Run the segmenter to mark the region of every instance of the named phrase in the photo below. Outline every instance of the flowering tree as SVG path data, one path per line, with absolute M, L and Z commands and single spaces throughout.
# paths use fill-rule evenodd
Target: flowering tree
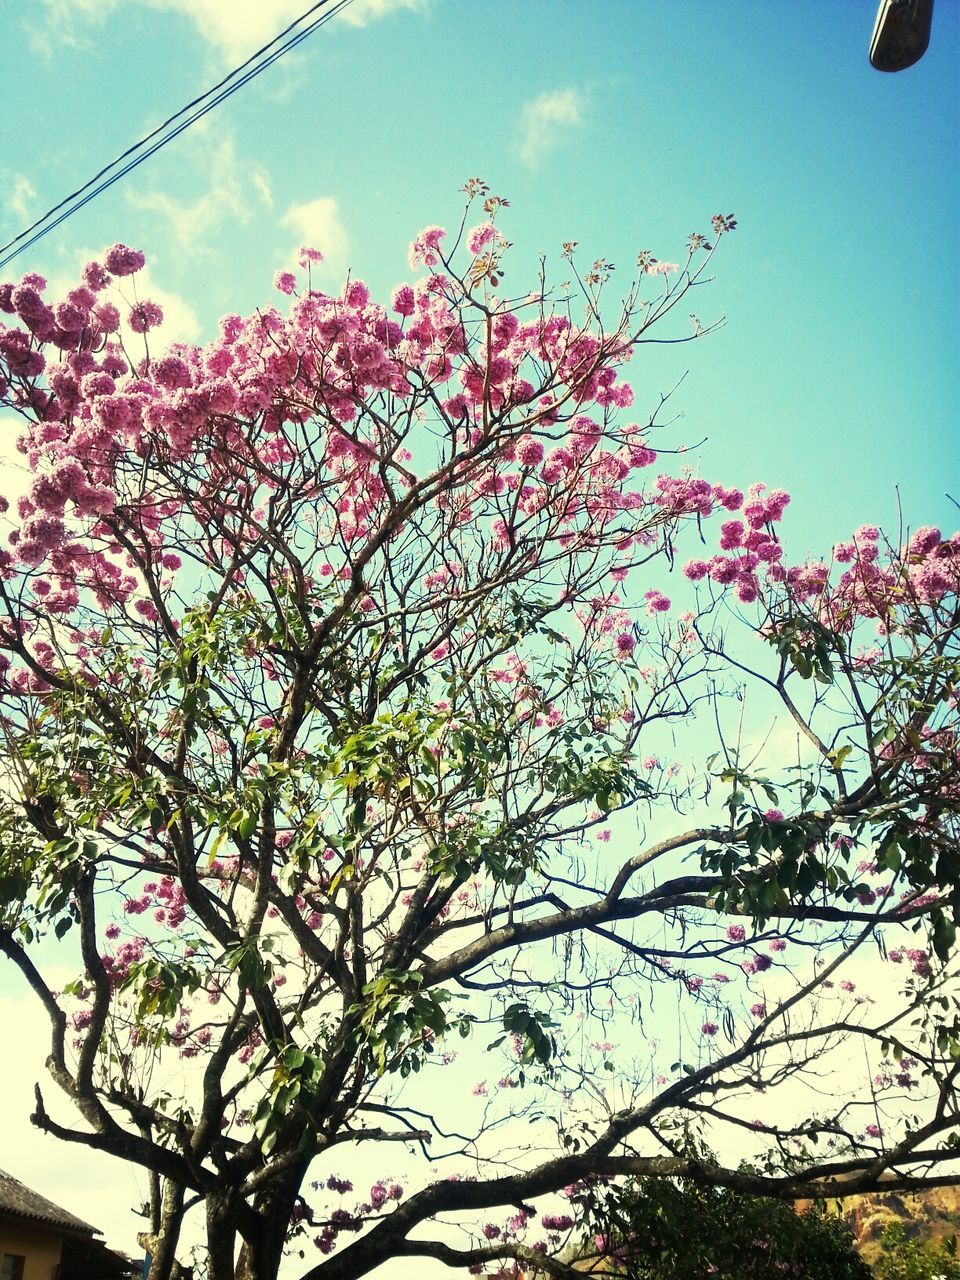
M 711 327 L 669 328 L 735 220 L 719 215 L 677 268 L 644 253 L 622 307 L 610 305 L 610 263 L 579 273 L 568 244 L 570 286 L 504 297 L 502 201 L 471 181 L 466 194 L 484 213 L 471 231 L 424 230 L 410 256 L 426 272 L 380 307 L 357 279 L 333 297 L 311 287 L 312 249 L 276 281 L 287 307 L 225 318 L 209 345 L 155 348 L 161 308 L 135 293 L 143 255 L 118 244 L 55 306 L 37 275 L 1 288 L 0 395 L 19 418 L 33 485 L 12 514 L 0 585 L 4 765 L 0 947 L 50 1015 L 49 1073 L 76 1109 L 64 1122 L 38 1088 L 35 1121 L 47 1133 L 128 1159 L 149 1173 L 150 1280 L 174 1274 L 185 1216 L 203 1219 L 210 1277 L 275 1277 L 285 1246 L 312 1250 L 305 1277 L 357 1277 L 395 1257 L 431 1257 L 476 1271 L 538 1264 L 556 1275 L 586 1187 L 616 1175 L 675 1176 L 784 1198 L 954 1178 L 958 1025 L 949 983 L 956 904 L 957 541 L 928 528 L 893 545 L 865 527 L 824 562 L 788 564 L 778 532 L 789 495 L 757 484 L 745 494 L 663 465 L 660 414 L 633 422 L 622 367 L 645 344 L 696 339 Z M 690 1126 L 758 1148 L 755 1173 L 689 1156 Z M 730 727 L 745 705 L 795 726 L 793 749 L 764 763 L 761 739 Z M 876 1002 L 854 988 L 874 942 L 890 967 Z M 44 972 L 75 956 L 77 980 L 54 991 Z M 684 539 L 703 555 L 667 581 Z

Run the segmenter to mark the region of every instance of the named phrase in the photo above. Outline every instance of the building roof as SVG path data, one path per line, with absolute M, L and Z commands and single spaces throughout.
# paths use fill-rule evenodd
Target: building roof
M 60 1280 L 139 1280 L 142 1273 L 142 1263 L 108 1248 L 103 1241 L 87 1236 L 67 1235 L 64 1241 L 59 1274 Z
M 9 1174 L 0 1169 L 0 1214 L 7 1215 L 72 1232 L 94 1235 L 97 1229 L 24 1185 Z

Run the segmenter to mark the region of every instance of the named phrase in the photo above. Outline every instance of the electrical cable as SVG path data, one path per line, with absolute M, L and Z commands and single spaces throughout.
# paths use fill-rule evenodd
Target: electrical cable
M 228 73 L 226 77 L 183 107 L 98 172 L 85 184 L 49 210 L 12 240 L 0 247 L 1 254 L 22 239 L 77 196 L 81 194 L 118 164 L 154 138 L 166 128 L 225 85 L 297 26 L 315 10 L 324 6 L 329 0 L 319 0 L 315 4 L 263 47 L 255 52 L 242 64 Z
M 185 106 L 103 168 L 86 183 L 55 205 L 30 226 L 0 248 L 0 269 L 179 135 L 344 9 L 352 0 L 318 0 L 269 42 L 258 50 L 214 86 Z M 256 62 L 313 14 L 322 9 L 326 10 L 262 61 Z M 163 133 L 195 107 L 200 108 L 169 132 Z M 117 172 L 111 173 L 121 162 L 131 156 L 135 157 Z M 140 150 L 160 134 L 164 135 L 144 152 Z M 233 83 L 229 83 L 253 63 L 258 63 Z M 59 210 L 65 210 L 53 222 L 47 222 Z
M 6 244 L 0 246 L 1 254 L 23 239 L 58 211 L 96 183 L 102 177 L 191 110 L 222 88 L 297 27 L 311 14 L 326 6 L 331 0 L 319 0 L 277 35 L 215 85 L 183 107 L 94 175 L 90 180 L 44 214 L 36 221 Z M 218 97 L 211 106 L 216 105 L 249 80 L 321 25 L 323 21 L 315 21 L 310 27 L 264 62 L 262 66 L 249 73 L 228 91 Z M 341 0 L 323 20 L 333 17 L 350 0 Z M 184 128 L 207 112 L 202 111 L 195 114 Z M 184 130 L 180 128 L 169 135 L 170 140 Z M 154 154 L 156 147 L 147 154 Z M 0 265 L 10 259 L 4 258 Z M 130 165 L 123 172 L 129 171 Z

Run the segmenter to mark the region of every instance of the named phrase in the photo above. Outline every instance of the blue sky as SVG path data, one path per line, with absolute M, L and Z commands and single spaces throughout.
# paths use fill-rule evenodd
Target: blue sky
M 675 445 L 707 440 L 692 458 L 714 482 L 783 485 L 795 494 L 785 530 L 793 555 L 822 550 L 868 519 L 896 529 L 898 485 L 906 521 L 957 527 L 960 515 L 943 494 L 959 497 L 957 436 L 960 273 L 955 245 L 960 197 L 960 4 L 937 0 L 931 48 L 917 67 L 883 76 L 866 61 L 876 0 L 740 0 L 722 5 L 702 0 L 354 0 L 343 15 L 11 265 L 3 276 L 35 270 L 67 285 L 85 260 L 117 239 L 147 250 L 151 288 L 167 309 L 171 336 L 206 340 L 222 314 L 276 300 L 271 278 L 304 240 L 327 252 L 327 287 L 351 268 L 381 296 L 407 275 L 407 242 L 426 223 L 456 224 L 464 180 L 478 174 L 512 202 L 503 228 L 515 244 L 506 285 L 526 293 L 542 251 L 559 282 L 563 240 L 579 240 L 584 261 L 603 255 L 620 266 L 625 286 L 639 249 L 676 261 L 690 230 L 707 229 L 711 213 L 734 211 L 740 225 L 716 260 L 716 283 L 695 298 L 704 321 L 726 315 L 726 327 L 700 344 L 643 349 L 632 372 L 640 415 L 689 368 L 676 399 Z M 307 8 L 303 0 L 31 0 L 4 13 L 5 73 L 0 85 L 5 139 L 0 166 L 0 242 L 5 241 Z M 37 1054 L 11 1065 L 0 1128 L 18 1148 L 18 1172 L 102 1226 L 128 1249 L 130 1189 L 116 1180 L 116 1227 L 105 1217 L 103 1185 L 117 1173 L 77 1153 L 57 1153 L 57 1186 L 40 1176 L 52 1155 L 22 1120 L 41 1055 L 35 1023 L 3 973 L 0 991 L 1 1026 L 16 1017 Z M 2 443 L 5 487 L 20 488 L 9 441 Z

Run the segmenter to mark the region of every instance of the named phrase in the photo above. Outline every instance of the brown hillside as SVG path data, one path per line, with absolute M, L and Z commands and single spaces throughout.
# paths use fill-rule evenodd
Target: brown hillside
M 893 1222 L 903 1222 L 907 1235 L 925 1241 L 940 1241 L 960 1232 L 960 1188 L 933 1188 L 921 1193 L 875 1193 L 853 1196 L 837 1201 L 828 1201 L 828 1208 L 839 1213 L 852 1232 L 866 1260 L 872 1263 L 880 1253 L 879 1239 L 886 1227 Z M 811 1202 L 805 1201 L 797 1203 L 797 1210 L 802 1212 Z

